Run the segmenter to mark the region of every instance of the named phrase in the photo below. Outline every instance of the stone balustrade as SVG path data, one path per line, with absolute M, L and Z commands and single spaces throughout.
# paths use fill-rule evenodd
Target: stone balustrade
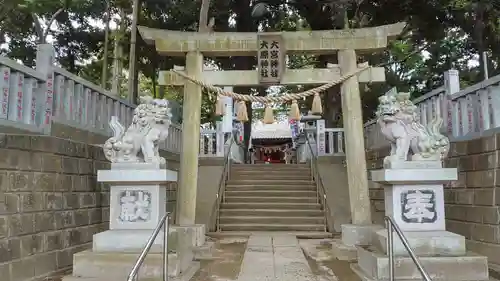
M 133 112 L 135 105 L 117 97 L 106 90 L 69 72 L 61 67 L 54 66 L 54 90 L 53 97 L 54 101 L 52 111 L 52 115 L 55 121 L 72 126 L 77 128 L 100 132 L 105 135 L 111 133 L 108 123 L 111 116 L 117 116 L 120 121 L 125 127 L 129 126 L 132 120 Z
M 344 149 L 345 145 L 344 140 L 344 128 L 326 128 L 324 120 L 320 119 L 320 120 L 315 121 L 315 125 L 310 125 L 307 130 L 310 137 L 314 138 L 318 156 L 341 156 L 346 154 Z
M 0 72 L 2 76 L 0 80 L 0 104 L 0 127 L 4 133 L 23 133 L 51 135 L 91 143 L 101 143 L 112 133 L 108 124 L 111 116 L 117 116 L 124 127 L 131 125 L 134 110 L 136 106 L 105 89 L 71 73 L 64 69 L 55 65 L 54 58 L 54 48 L 49 44 L 45 44 L 38 47 L 35 69 L 26 66 L 4 56 L 0 56 Z M 161 149 L 169 152 L 180 153 L 182 143 L 180 126 L 173 124 L 169 129 L 169 135 L 165 143 L 161 145 Z
M 345 154 L 344 145 L 344 129 L 342 128 L 326 128 L 325 131 L 325 155 L 328 156 L 343 155 Z
M 224 146 L 225 142 L 224 133 L 220 130 L 201 130 L 200 134 L 200 140 L 199 157 L 224 157 Z
M 46 82 L 46 78 L 43 74 L 23 65 L 18 64 L 14 61 L 0 55 L 0 70 L 2 78 L 0 80 L 1 101 L 0 116 L 0 122 L 3 124 L 17 124 L 21 129 L 33 132 L 41 132 L 40 124 L 42 119 L 37 120 L 37 112 L 43 103 L 42 93 L 40 93 L 41 87 L 39 86 Z
M 55 123 L 66 125 L 78 130 L 84 130 L 104 136 L 108 136 L 110 132 L 108 121 L 110 117 L 114 115 L 119 117 L 120 121 L 126 125 L 130 124 L 135 105 L 120 98 L 108 91 L 59 67 L 54 65 L 54 49 L 50 44 L 39 45 L 36 61 L 36 68 L 32 69 L 6 57 L 0 55 L 0 70 L 3 76 L 0 82 L 1 96 L 0 124 L 5 127 L 16 128 L 23 132 L 28 132 L 44 134 L 51 134 L 51 126 Z
M 182 149 L 182 127 L 179 125 L 175 124 L 171 124 L 169 128 L 169 133 L 167 138 L 165 142 L 160 145 L 160 149 L 170 152 L 177 153 L 181 153 Z
M 500 74 L 494 77 L 460 90 L 458 72 L 455 70 L 448 70 L 444 76 L 445 84 L 424 95 L 413 100 L 413 102 L 418 108 L 420 121 L 423 125 L 427 125 L 434 117 L 439 116 L 444 120 L 444 128 L 452 140 L 462 140 L 475 138 L 488 133 L 495 129 L 500 128 Z M 389 145 L 381 134 L 378 126 L 374 120 L 365 123 L 365 132 L 366 148 L 372 149 Z
M 321 156 L 341 156 L 345 155 L 344 128 L 324 128 L 324 120 L 318 120 L 319 125 L 317 124 L 309 126 L 307 130 L 311 137 L 315 139 L 316 152 Z M 217 129 L 202 129 L 200 132 L 200 140 L 199 157 L 224 157 L 224 146 L 226 143 L 227 138 L 222 130 L 220 122 L 217 125 Z

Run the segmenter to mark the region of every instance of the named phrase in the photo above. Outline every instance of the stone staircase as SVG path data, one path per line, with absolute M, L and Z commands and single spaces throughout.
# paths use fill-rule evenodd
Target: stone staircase
M 232 166 L 230 177 L 227 183 L 223 202 L 220 209 L 219 226 L 220 231 L 237 231 L 241 232 L 262 231 L 314 232 L 324 232 L 326 228 L 322 206 L 318 203 L 315 183 L 311 179 L 310 166 L 301 164 L 256 164 L 252 165 L 236 164 Z

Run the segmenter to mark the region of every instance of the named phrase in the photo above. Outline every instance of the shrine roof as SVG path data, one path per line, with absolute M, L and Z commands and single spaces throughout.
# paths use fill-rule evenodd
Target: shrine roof
M 263 124 L 259 122 L 253 125 L 251 137 L 253 139 L 292 139 L 292 131 L 288 123 L 283 123 Z

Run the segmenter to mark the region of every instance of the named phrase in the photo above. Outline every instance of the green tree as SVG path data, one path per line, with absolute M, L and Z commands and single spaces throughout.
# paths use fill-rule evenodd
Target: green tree
M 344 28 L 347 24 L 352 28 L 382 25 L 406 20 L 408 26 L 402 36 L 391 42 L 385 52 L 363 55 L 359 61 L 368 61 L 373 65 L 391 62 L 386 68 L 387 83 L 362 88 L 362 94 L 365 118 L 370 118 L 378 96 L 394 86 L 403 91 L 411 91 L 414 97 L 426 92 L 442 84 L 442 73 L 452 67 L 460 71 L 462 85 L 469 85 L 483 79 L 482 68 L 468 65 L 469 60 L 485 50 L 490 54 L 490 74 L 496 74 L 500 59 L 499 10 L 498 1 L 472 0 L 449 0 L 435 1 L 413 0 L 391 1 L 358 1 L 268 0 L 270 11 L 259 18 L 251 17 L 251 0 L 212 0 L 208 18 L 215 18 L 214 31 L 254 32 L 260 30 L 276 31 L 283 30 L 319 30 Z M 57 11 L 64 9 L 54 17 L 54 23 L 47 33 L 53 39 L 57 52 L 57 59 L 63 67 L 99 85 L 103 64 L 104 30 L 94 27 L 91 22 L 102 18 L 106 3 L 87 0 L 62 1 L 58 0 L 4 0 L 4 5 L 0 7 L 0 43 L 9 39 L 8 47 L 1 52 L 32 66 L 35 58 L 37 37 L 33 14 L 46 24 Z M 155 28 L 175 30 L 196 31 L 201 1 L 177 0 L 150 0 L 142 2 L 138 24 Z M 139 38 L 137 45 L 138 68 L 141 74 L 139 82 L 148 81 L 148 88 L 155 96 L 170 96 L 182 103 L 182 92 L 157 85 L 159 71 L 171 69 L 175 65 L 184 65 L 184 59 L 179 57 L 167 57 L 158 55 L 154 47 L 145 43 Z M 342 126 L 339 122 L 341 112 L 338 86 L 324 93 L 324 115 L 329 126 Z M 216 64 L 222 69 L 254 69 L 256 65 L 255 57 L 232 57 L 228 58 L 206 58 L 207 62 Z M 325 67 L 327 62 L 336 63 L 336 56 L 297 56 L 290 56 L 289 68 L 297 68 L 307 66 Z M 211 122 L 216 119 L 212 115 L 215 99 L 207 95 L 203 98 L 202 121 Z M 131 13 L 130 1 L 118 0 L 112 2 L 111 16 L 116 15 L 119 7 L 124 7 L 127 14 Z M 237 92 L 261 95 L 265 92 L 261 89 L 235 88 Z M 281 88 L 281 92 L 294 92 L 307 89 L 299 86 Z M 124 44 L 124 68 L 128 67 L 128 46 Z M 299 103 L 305 112 L 309 109 L 311 98 Z M 131 30 L 127 30 L 122 41 L 128 42 Z M 248 107 L 250 117 L 253 109 Z

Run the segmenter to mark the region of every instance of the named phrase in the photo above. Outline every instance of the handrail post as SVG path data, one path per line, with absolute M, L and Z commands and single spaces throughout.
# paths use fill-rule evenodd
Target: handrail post
M 225 181 L 229 180 L 230 178 L 231 170 L 232 162 L 231 164 L 231 160 L 229 157 L 228 162 L 228 164 L 226 177 Z
M 389 273 L 389 281 L 394 281 L 394 261 L 393 240 L 393 228 L 392 224 L 390 220 L 386 220 L 386 224 L 388 236 L 387 237 L 386 248 L 388 252 Z
M 162 227 L 164 227 L 164 231 L 167 231 L 164 235 L 163 256 L 163 262 L 164 260 L 163 269 L 163 275 L 168 277 L 168 265 L 166 264 L 168 261 L 168 228 L 167 223 L 168 225 L 168 219 L 171 213 L 166 213 L 161 219 L 157 226 L 154 230 L 140 254 L 128 276 L 127 281 L 138 281 L 138 273 L 140 268 L 143 264 L 145 259 L 158 235 Z M 166 281 L 166 279 L 163 280 Z
M 233 138 L 231 140 L 224 158 L 224 164 L 222 173 L 220 179 L 217 193 L 216 194 L 216 199 L 210 218 L 211 223 L 215 221 L 215 228 L 211 224 L 210 228 L 218 232 L 220 231 L 220 205 L 225 202 L 224 192 L 221 190 L 225 190 L 222 188 L 224 184 L 225 185 L 230 176 L 231 162 L 231 150 L 235 142 Z M 215 220 L 214 217 L 212 217 L 215 216 Z
M 167 215 L 166 219 L 165 217 L 164 228 L 163 247 L 163 281 L 168 281 L 168 238 L 170 225 L 169 220 L 170 216 Z
M 320 174 L 319 175 L 318 160 L 317 155 L 315 155 L 308 136 L 306 134 L 306 143 L 311 153 L 309 161 L 310 161 L 311 176 L 311 180 L 315 181 L 317 196 L 317 203 L 322 205 L 324 208 L 323 212 L 325 221 L 325 231 L 328 231 L 329 226 L 328 223 L 328 218 L 330 215 L 330 209 L 328 205 L 326 191 L 322 182 Z
M 388 258 L 389 266 L 389 276 L 390 281 L 394 281 L 394 263 L 393 242 L 394 244 L 393 237 L 393 232 L 396 232 L 397 235 L 413 261 L 425 281 L 432 281 L 430 277 L 426 271 L 423 267 L 418 258 L 411 248 L 409 243 L 401 229 L 397 225 L 390 216 L 385 216 L 384 220 L 385 220 L 388 231 L 387 244 L 387 248 L 389 259 Z

